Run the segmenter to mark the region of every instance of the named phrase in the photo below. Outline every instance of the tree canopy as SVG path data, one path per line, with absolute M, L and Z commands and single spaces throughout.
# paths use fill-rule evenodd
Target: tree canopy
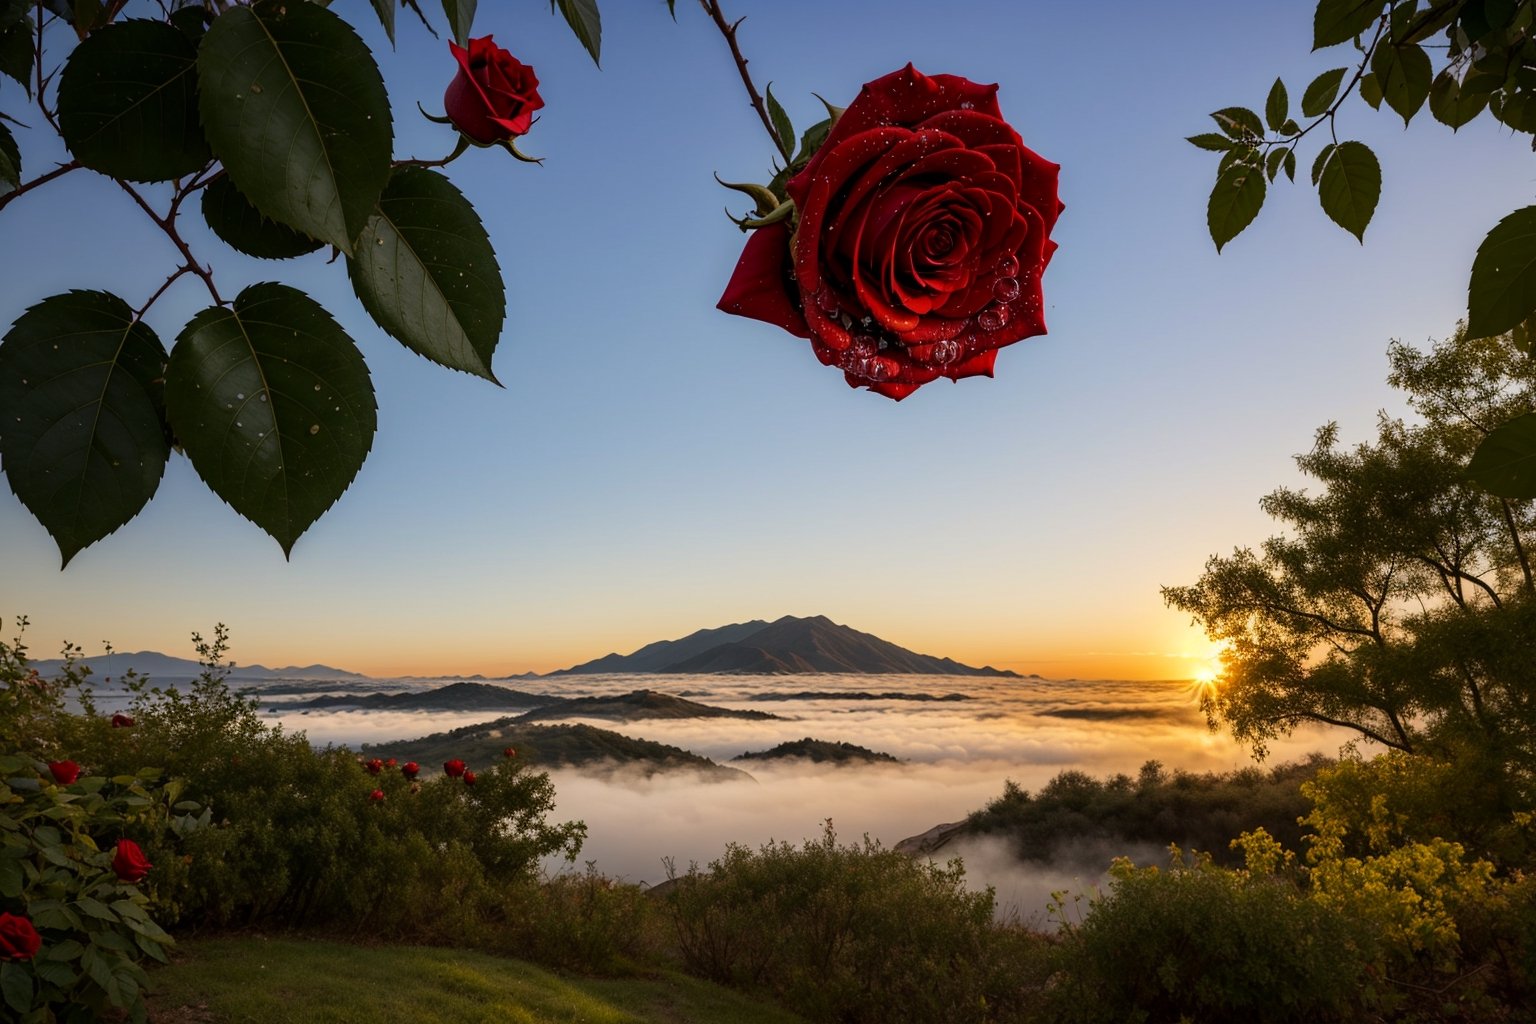
M 1222 675 L 1200 700 L 1213 728 L 1223 724 L 1262 757 L 1267 742 L 1305 723 L 1324 723 L 1352 729 L 1361 738 L 1408 753 L 1460 753 L 1499 767 L 1499 775 L 1528 775 L 1536 758 L 1536 590 L 1532 558 L 1536 540 L 1536 502 L 1497 497 L 1471 484 L 1464 468 L 1470 455 L 1495 427 L 1536 400 L 1536 367 L 1510 335 L 1475 340 L 1462 331 L 1425 353 L 1398 342 L 1390 346 L 1390 382 L 1405 393 L 1415 416 L 1411 421 L 1381 413 L 1374 442 L 1342 445 L 1337 424 L 1320 427 L 1311 450 L 1295 458 L 1299 468 L 1317 487 L 1279 487 L 1260 504 L 1285 530 L 1262 544 L 1211 557 L 1197 583 L 1163 588 L 1166 603 L 1193 616 L 1213 640 L 1225 642 Z

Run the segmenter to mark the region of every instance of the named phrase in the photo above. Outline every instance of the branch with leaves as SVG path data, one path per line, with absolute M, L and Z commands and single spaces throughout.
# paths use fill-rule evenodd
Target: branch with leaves
M 1268 187 L 1283 170 L 1289 180 L 1295 179 L 1298 143 L 1323 127 L 1328 138 L 1314 157 L 1310 176 L 1325 214 L 1363 242 L 1381 195 L 1382 173 L 1377 156 L 1362 142 L 1339 139 L 1336 115 L 1351 94 L 1378 111 L 1384 104 L 1408 124 L 1427 105 L 1432 117 L 1455 131 L 1485 113 L 1513 132 L 1530 136 L 1536 149 L 1536 0 L 1491 3 L 1469 0 L 1319 0 L 1313 18 L 1314 49 L 1351 44 L 1360 56 L 1356 63 L 1322 72 L 1305 88 L 1300 106 L 1305 125 L 1291 118 L 1287 88 L 1278 78 L 1267 95 L 1263 118 L 1249 107 L 1228 107 L 1211 114 L 1221 131 L 1188 137 L 1196 147 L 1222 154 L 1207 210 L 1208 228 L 1219 251 L 1254 221 L 1263 205 Z M 1512 212 L 1489 232 L 1472 260 L 1466 330 L 1475 338 L 1511 333 L 1536 359 L 1536 205 Z M 1468 464 L 1468 476 L 1491 493 L 1510 499 L 1536 498 L 1536 411 L 1493 426 Z

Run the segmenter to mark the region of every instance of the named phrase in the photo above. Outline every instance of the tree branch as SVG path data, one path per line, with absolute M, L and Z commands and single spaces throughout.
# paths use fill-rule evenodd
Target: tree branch
M 60 165 L 53 170 L 22 184 L 16 189 L 0 197 L 0 210 L 12 201 L 24 194 L 42 185 L 82 166 L 78 161 L 73 160 L 68 163 Z

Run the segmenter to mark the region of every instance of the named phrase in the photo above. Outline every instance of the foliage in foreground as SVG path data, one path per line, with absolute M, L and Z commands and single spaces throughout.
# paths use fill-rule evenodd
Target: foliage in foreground
M 1009 780 L 1002 795 L 966 819 L 968 833 L 1003 837 L 1022 861 L 1052 862 L 1085 848 L 1122 851 L 1134 844 L 1165 848 L 1171 844 L 1208 851 L 1220 862 L 1239 863 L 1240 857 L 1227 851 L 1227 843 L 1239 833 L 1261 827 L 1293 847 L 1301 840 L 1299 820 L 1309 809 L 1299 785 L 1312 778 L 1326 761 L 1317 755 L 1306 761 L 1276 766 L 1266 771 L 1251 767 L 1225 773 L 1170 772 L 1158 761 L 1146 761 L 1136 778 L 1120 774 L 1101 780 L 1077 770 L 1062 771 L 1033 795 Z

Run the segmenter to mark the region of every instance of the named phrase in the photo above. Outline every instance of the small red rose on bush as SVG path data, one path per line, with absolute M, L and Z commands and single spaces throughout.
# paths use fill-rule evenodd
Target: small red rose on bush
M 463 774 L 463 780 L 466 785 L 473 785 L 477 782 L 477 777 L 474 771 L 466 769 Z
M 40 935 L 28 918 L 6 912 L 0 914 L 0 960 L 20 961 L 33 959 L 39 952 L 42 942 Z
M 384 766 L 382 759 L 374 758 L 366 762 L 364 767 L 370 775 L 376 776 L 380 774 Z
M 460 759 L 452 759 L 443 763 L 443 769 L 446 775 L 450 777 L 458 778 L 463 776 L 466 770 L 466 763 Z
M 392 757 L 384 761 L 384 767 L 389 768 L 393 768 L 397 766 L 397 759 Z
M 127 839 L 122 839 L 117 842 L 112 861 L 112 868 L 120 880 L 126 883 L 135 884 L 143 880 L 148 874 L 153 866 L 147 859 L 137 843 Z
M 385 795 L 382 790 L 375 788 L 369 795 L 369 801 L 376 803 L 384 801 Z
M 400 769 L 402 774 L 406 779 L 411 780 L 416 778 L 420 770 L 417 762 L 410 761 L 402 765 Z
M 468 39 L 467 50 L 450 41 L 450 50 L 459 66 L 459 71 L 444 94 L 445 113 L 456 128 L 472 140 L 483 145 L 498 143 L 527 133 L 532 125 L 533 112 L 544 106 L 535 72 L 493 41 L 493 36 Z
M 135 726 L 135 719 L 128 715 L 119 713 L 114 713 L 110 719 L 112 728 L 126 728 Z
M 1033 153 L 1000 114 L 995 87 L 948 75 L 926 76 L 910 66 L 867 84 L 833 125 L 824 143 L 784 188 L 795 205 L 796 227 L 782 220 L 753 231 L 718 307 L 724 311 L 765 321 L 809 340 L 820 362 L 844 370 L 846 382 L 899 400 L 932 379 L 991 375 L 998 348 L 1045 331 L 1040 278 L 1057 245 L 1048 238 L 1062 207 L 1057 195 L 1058 166 Z
M 504 749 L 503 753 L 505 758 L 511 759 L 516 757 L 516 748 L 509 746 Z
M 71 785 L 77 780 L 80 774 L 80 766 L 72 760 L 62 760 L 48 763 L 49 771 L 57 783 L 61 785 Z

